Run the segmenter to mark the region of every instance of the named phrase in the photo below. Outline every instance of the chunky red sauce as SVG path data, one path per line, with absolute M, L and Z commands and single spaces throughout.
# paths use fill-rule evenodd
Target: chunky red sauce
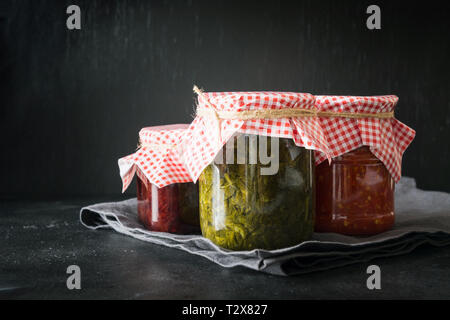
M 152 184 L 143 182 L 139 177 L 137 183 L 138 214 L 139 220 L 147 229 L 154 231 L 166 232 L 183 234 L 193 232 L 199 229 L 198 206 L 198 186 L 192 183 L 186 183 L 174 184 L 159 188 Z
M 318 166 L 316 172 L 316 213 L 315 232 L 332 232 L 350 235 L 373 235 L 390 229 L 394 223 L 394 182 L 390 174 L 382 162 L 371 153 L 369 147 L 361 147 L 334 159 L 330 165 L 325 161 Z

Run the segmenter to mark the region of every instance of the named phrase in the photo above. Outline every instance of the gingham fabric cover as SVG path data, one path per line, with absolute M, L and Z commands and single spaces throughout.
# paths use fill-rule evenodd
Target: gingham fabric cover
M 185 136 L 182 149 L 185 165 L 193 180 L 196 181 L 205 167 L 212 162 L 225 143 L 230 139 L 235 132 L 239 132 L 293 139 L 296 145 L 315 150 L 317 165 L 328 158 L 329 160 L 364 145 L 369 146 L 371 150 L 385 165 L 396 182 L 401 178 L 401 162 L 403 153 L 414 138 L 415 131 L 394 118 L 390 119 L 381 119 L 369 118 L 357 119 L 332 117 L 300 117 L 296 118 L 239 120 L 218 120 L 213 117 L 197 116 L 191 124 Z M 399 100 L 395 95 L 366 97 L 344 96 L 313 96 L 309 94 L 288 92 L 210 92 L 203 95 L 217 110 L 232 111 L 239 111 L 261 109 L 302 108 L 310 109 L 315 108 L 319 111 L 375 113 L 392 111 Z M 198 108 L 210 108 L 202 96 L 198 96 Z M 220 122 L 220 130 L 217 129 Z
M 354 149 L 364 145 L 369 146 L 372 153 L 383 162 L 396 182 L 401 178 L 401 166 L 402 156 L 405 150 L 415 137 L 415 131 L 394 118 L 386 119 L 365 118 L 359 119 L 320 117 L 319 121 L 327 139 L 328 150 L 333 158 L 346 153 Z M 315 96 L 316 100 L 315 106 L 318 111 L 348 112 L 372 113 L 393 111 L 398 101 L 398 97 L 394 95 L 388 95 L 384 96 L 374 96 L 370 97 L 356 96 Z M 316 165 L 325 160 L 326 156 L 322 153 L 316 151 Z
M 212 162 L 225 143 L 237 132 L 293 139 L 296 145 L 315 150 L 327 154 L 327 144 L 325 136 L 318 119 L 314 118 L 284 118 L 276 119 L 220 120 L 220 130 L 218 130 L 218 120 L 214 117 L 197 116 L 191 124 L 185 136 L 182 149 L 183 157 L 186 167 L 195 183 L 205 167 Z M 265 109 L 300 108 L 314 109 L 314 96 L 310 94 L 287 92 L 210 92 L 203 95 L 217 110 L 228 111 L 239 111 Z M 210 108 L 202 96 L 198 96 L 198 108 Z
M 180 158 L 178 147 L 186 130 L 190 126 L 186 124 L 171 125 L 152 127 L 147 127 L 140 130 L 139 135 L 142 147 L 134 153 L 118 160 L 119 167 L 123 185 L 122 192 L 126 190 L 130 184 L 133 178 L 135 173 L 146 183 L 146 180 L 160 188 L 173 183 L 191 182 L 192 181 Z M 146 143 L 155 147 L 145 147 Z

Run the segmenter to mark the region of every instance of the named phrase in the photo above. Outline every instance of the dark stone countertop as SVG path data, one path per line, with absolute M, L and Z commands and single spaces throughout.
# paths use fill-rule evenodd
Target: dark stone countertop
M 112 198 L 83 198 L 57 201 L 22 201 L 11 199 L 0 200 L 0 298 L 31 299 L 245 299 L 420 299 L 450 299 L 450 247 L 437 248 L 427 245 L 421 246 L 408 255 L 378 259 L 366 264 L 358 264 L 336 269 L 288 278 L 273 276 L 241 268 L 225 269 L 201 257 L 177 250 L 146 243 L 108 230 L 91 231 L 79 224 L 79 209 L 83 206 L 98 202 L 116 200 Z M 371 263 L 381 267 L 381 290 L 369 291 L 366 286 L 367 275 L 366 270 Z M 67 277 L 66 270 L 69 265 L 78 265 L 81 269 L 81 290 L 68 290 L 66 286 Z

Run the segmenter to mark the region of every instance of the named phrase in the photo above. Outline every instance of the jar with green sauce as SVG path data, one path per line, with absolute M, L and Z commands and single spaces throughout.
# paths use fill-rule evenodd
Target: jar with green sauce
M 211 164 L 207 166 L 199 177 L 200 222 L 202 235 L 221 247 L 232 250 L 275 249 L 293 246 L 309 239 L 312 235 L 314 223 L 314 151 L 297 146 L 292 139 L 268 137 L 243 133 L 238 133 L 227 143 Z M 263 156 L 265 152 L 275 163 L 267 164 L 267 159 Z

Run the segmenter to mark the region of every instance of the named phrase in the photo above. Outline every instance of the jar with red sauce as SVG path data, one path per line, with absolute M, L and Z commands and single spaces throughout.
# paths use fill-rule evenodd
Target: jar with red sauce
M 371 152 L 369 147 L 364 146 L 332 159 L 331 165 L 325 161 L 316 167 L 316 214 L 315 231 L 320 232 L 332 232 L 349 235 L 372 235 L 388 230 L 394 225 L 394 190 L 395 184 L 393 179 L 383 163 Z
M 137 177 L 137 213 L 138 219 L 147 230 L 182 234 L 195 232 L 199 232 L 199 205 L 198 186 L 193 183 L 184 166 L 178 147 L 188 126 L 187 124 L 179 124 L 142 128 L 139 134 L 140 139 L 139 148 L 136 152 L 119 160 L 119 165 L 124 191 L 125 191 L 136 173 Z
M 141 179 L 138 174 L 137 183 L 138 217 L 140 221 L 148 230 L 183 234 L 192 232 L 199 231 L 199 216 L 198 185 L 191 183 L 177 183 L 158 188 L 156 185 L 149 183 L 145 177 Z
M 316 96 L 315 104 L 319 123 L 323 130 L 327 140 L 331 158 L 328 162 L 324 156 L 318 154 L 316 172 L 316 209 L 315 232 L 332 232 L 347 235 L 360 235 L 364 236 L 377 234 L 393 228 L 395 221 L 394 194 L 395 184 L 401 177 L 401 162 L 403 153 L 415 136 L 415 131 L 394 118 L 393 110 L 398 101 L 398 97 L 390 95 L 366 97 L 356 96 Z

